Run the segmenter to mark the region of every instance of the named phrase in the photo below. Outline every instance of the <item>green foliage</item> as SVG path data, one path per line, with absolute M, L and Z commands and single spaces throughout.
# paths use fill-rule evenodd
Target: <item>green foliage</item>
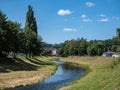
M 5 30 L 1 30 L 1 36 L 0 34 L 2 41 L 1 39 L 1 44 L 0 44 L 2 49 L 1 50 L 2 53 L 6 53 L 4 52 L 8 53 L 13 52 L 14 54 L 14 58 L 15 56 L 15 52 L 16 54 L 19 48 L 19 44 L 18 33 L 20 29 L 20 24 L 19 24 L 15 22 L 10 21 L 6 21 L 6 24 L 4 26 Z
M 87 52 L 89 56 L 93 56 L 97 55 L 97 50 L 95 44 L 93 44 L 87 48 Z
M 6 32 L 5 27 L 7 19 L 6 15 L 1 11 L 0 12 L 0 57 L 3 57 L 7 55 L 4 53 L 6 51 L 6 47 L 5 46 L 7 41 L 6 38 Z
M 6 34 L 7 44 L 8 42 L 7 46 L 8 45 L 9 52 L 14 51 L 12 52 L 17 52 L 18 46 L 17 44 L 19 43 L 18 38 L 17 34 L 18 36 L 18 32 L 20 28 L 19 24 L 16 23 L 11 21 L 7 21 L 6 26 L 7 30 Z
M 20 31 L 19 29 L 18 36 L 19 43 L 18 46 L 19 44 L 19 49 L 18 49 L 20 53 L 26 53 L 24 52 L 25 48 L 26 41 L 25 37 L 26 37 L 24 32 L 22 28 Z
M 77 50 L 78 54 L 78 55 L 83 56 L 83 55 L 87 55 L 87 46 L 88 48 L 87 41 L 86 40 L 82 38 L 79 42 L 78 51 Z
M 1 57 L 5 55 L 6 57 L 7 53 L 11 52 L 15 52 L 13 53 L 17 52 L 18 46 L 19 48 L 18 44 L 19 42 L 17 34 L 18 36 L 18 32 L 20 28 L 20 24 L 16 23 L 17 22 L 7 21 L 6 15 L 4 14 L 0 11 L 0 42 L 1 40 L 0 45 L 0 55 Z
M 87 53 L 87 41 L 86 40 L 82 38 L 82 39 L 75 40 L 65 41 L 65 42 L 62 46 L 60 50 L 60 55 L 63 56 L 70 56 L 68 55 L 74 56 L 79 55 L 80 56 L 88 54 Z
M 30 56 L 39 55 L 40 55 L 40 54 L 42 50 L 41 51 L 42 46 L 41 45 L 41 41 L 38 37 L 37 32 L 37 27 L 36 20 L 34 16 L 34 12 L 32 8 L 33 7 L 29 5 L 28 8 L 28 10 L 26 14 L 26 22 L 24 30 L 25 30 L 25 53 Z
M 117 28 L 117 37 L 119 37 L 120 39 L 120 28 Z
M 37 27 L 36 18 L 34 16 L 34 12 L 31 5 L 30 6 L 29 4 L 28 9 L 26 16 L 26 22 L 25 26 L 30 28 L 32 31 L 36 33 L 37 36 Z
M 118 47 L 117 50 L 118 53 L 120 53 L 120 47 Z
M 8 22 L 6 15 L 2 12 L 0 10 L 0 57 L 5 57 L 11 52 L 15 53 L 14 54 L 14 58 L 17 52 L 24 53 L 28 56 L 42 55 L 46 55 L 46 50 L 42 47 L 46 45 L 42 43 L 42 41 L 41 37 L 38 37 L 37 30 L 37 24 L 36 19 L 34 15 L 34 12 L 32 6 L 29 5 L 28 8 L 28 10 L 26 14 L 26 21 L 25 25 L 24 30 L 22 29 L 20 24 L 16 22 L 11 21 L 9 20 Z M 120 54 L 119 46 L 120 48 L 120 28 L 117 28 L 116 33 L 117 31 L 117 36 L 112 38 L 113 39 L 103 40 L 95 40 L 87 41 L 87 40 L 83 38 L 75 40 L 68 40 L 61 44 L 54 44 L 56 45 L 49 44 L 45 44 L 52 48 L 56 48 L 58 51 L 60 56 L 84 56 L 88 55 L 93 56 L 99 55 L 98 56 L 102 55 L 103 52 L 110 50 L 114 52 L 119 52 Z
M 91 45 L 88 46 L 87 51 L 88 55 L 91 56 L 97 56 L 95 55 L 101 56 L 104 51 L 104 44 L 103 46 L 102 42 L 98 41 L 93 42 Z
M 104 40 L 105 41 L 101 40 L 96 40 L 86 41 L 86 39 L 81 38 L 81 39 L 66 41 L 65 41 L 61 47 L 59 55 L 60 54 L 62 56 L 83 56 L 87 55 L 92 56 L 101 56 L 103 52 L 110 50 L 114 52 L 117 52 L 115 51 L 119 52 L 118 48 L 120 44 L 120 39 L 117 37 L 113 37 L 112 39 Z
M 42 39 L 38 37 L 37 32 L 37 25 L 36 20 L 34 16 L 34 13 L 32 9 L 32 6 L 29 5 L 28 7 L 28 11 L 26 15 L 26 22 L 24 30 L 22 29 L 20 24 L 16 22 L 11 21 L 9 20 L 8 22 L 6 15 L 0 11 L 0 57 L 7 57 L 8 54 L 12 52 L 14 54 L 14 58 L 16 57 L 16 53 L 25 53 L 27 55 L 31 56 L 40 55 L 40 54 L 43 50 L 44 52 L 43 47 L 41 43 Z
M 6 23 L 7 18 L 5 14 L 1 11 L 0 12 L 0 29 L 4 29 L 4 27 Z

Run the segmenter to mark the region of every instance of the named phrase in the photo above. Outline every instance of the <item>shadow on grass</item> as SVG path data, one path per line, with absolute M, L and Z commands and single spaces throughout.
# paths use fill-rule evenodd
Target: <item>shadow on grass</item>
M 51 62 L 43 61 L 39 59 L 35 58 L 31 59 L 32 58 L 27 58 L 29 61 L 35 64 L 40 65 L 53 65 L 53 63 Z
M 19 58 L 15 59 L 9 58 L 3 58 L 5 59 L 0 59 L 0 74 L 1 72 L 4 73 L 12 71 L 29 71 L 36 70 L 38 67 L 29 63 L 28 63 L 24 61 Z

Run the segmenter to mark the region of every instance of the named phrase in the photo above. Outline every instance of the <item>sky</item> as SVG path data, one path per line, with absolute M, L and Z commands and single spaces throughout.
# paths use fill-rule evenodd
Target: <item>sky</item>
M 57 43 L 61 43 L 67 40 L 82 38 L 82 37 L 88 40 L 101 40 L 110 39 L 114 36 L 116 35 L 116 29 L 119 28 L 120 28 L 120 0 L 0 0 L 0 10 L 5 14 L 6 14 L 9 20 L 16 21 L 20 23 L 21 23 L 22 27 L 24 27 L 26 19 L 26 13 L 28 9 L 28 5 L 31 5 L 33 8 L 35 17 L 36 17 L 38 29 L 38 33 L 42 38 L 44 42 L 53 44 Z

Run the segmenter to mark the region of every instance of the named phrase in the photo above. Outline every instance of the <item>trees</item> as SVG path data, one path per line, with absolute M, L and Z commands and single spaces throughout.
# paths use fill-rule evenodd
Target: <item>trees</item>
M 97 55 L 97 52 L 94 44 L 90 46 L 88 46 L 87 51 L 87 52 L 89 56 L 93 56 Z
M 117 52 L 120 53 L 120 28 L 117 28 L 117 34 L 116 39 L 118 43 L 115 49 L 116 49 Z
M 13 52 L 14 54 L 14 59 L 16 56 L 15 55 L 19 49 L 19 44 L 18 33 L 21 28 L 20 29 L 20 24 L 15 22 L 9 21 L 7 21 L 6 26 L 7 31 L 6 32 L 7 45 L 6 45 L 8 53 L 9 52 Z
M 26 21 L 25 25 L 24 30 L 22 29 L 20 24 L 19 23 L 8 20 L 7 19 L 6 15 L 0 11 L 0 57 L 2 57 L 7 56 L 10 52 L 14 53 L 14 57 L 15 59 L 16 55 L 17 52 L 24 53 L 30 56 L 39 55 L 40 55 L 41 52 L 44 51 L 41 43 L 42 38 L 41 40 L 38 36 L 37 29 L 37 25 L 36 20 L 34 16 L 34 12 L 32 8 L 33 7 L 29 5 L 28 8 L 28 12 L 26 14 Z
M 117 51 L 120 55 L 120 47 L 119 48 L 118 46 Z
M 6 15 L 2 12 L 0 10 L 0 57 L 4 57 L 5 56 L 11 52 L 13 52 L 15 58 L 15 54 L 18 52 L 27 54 L 27 56 L 41 55 L 45 55 L 46 53 L 43 47 L 42 40 L 38 35 L 37 30 L 37 24 L 36 19 L 34 15 L 34 12 L 32 6 L 29 5 L 28 8 L 28 10 L 26 14 L 26 21 L 24 29 L 22 29 L 20 24 L 16 22 L 11 21 L 9 20 L 8 22 Z M 62 56 L 75 56 L 73 55 L 82 56 L 89 55 L 91 56 L 100 55 L 105 51 L 110 50 L 116 52 L 120 52 L 119 48 L 120 46 L 120 28 L 117 28 L 116 33 L 117 31 L 117 36 L 113 37 L 112 39 L 102 40 L 95 40 L 87 41 L 87 40 L 83 38 L 75 40 L 68 40 L 63 43 L 59 45 L 60 44 L 53 45 L 51 44 L 48 46 L 52 47 L 56 47 L 55 48 L 59 49 L 59 54 Z
M 18 33 L 21 27 L 19 26 L 21 25 L 15 22 L 9 21 L 11 20 L 7 21 L 7 18 L 5 14 L 3 14 L 0 10 L 0 42 L 1 40 L 0 45 L 0 57 L 4 57 L 5 53 L 6 55 L 9 54 L 11 51 L 12 53 L 13 51 L 14 55 L 15 58 L 15 54 L 18 50 L 19 46 L 18 43 L 19 45 L 18 34 Z
M 79 55 L 80 56 L 87 55 L 87 43 L 86 39 L 82 38 L 80 39 L 75 40 L 65 41 L 64 43 L 61 47 L 60 51 L 60 55 L 63 56 L 67 56 L 72 55 L 70 56 L 75 56 Z
M 37 41 L 37 37 L 35 33 L 36 32 L 33 32 L 32 30 L 28 32 L 25 32 L 25 36 L 26 40 L 24 41 L 26 41 L 25 46 L 25 50 L 26 54 L 30 56 L 34 56 L 35 52 L 34 54 L 36 47 Z
M 97 56 L 95 55 L 101 56 L 102 54 L 105 50 L 104 42 L 99 40 L 95 40 L 87 41 L 86 39 L 82 38 L 81 39 L 73 40 L 65 41 L 62 46 L 60 50 L 60 55 L 63 56 L 75 56 L 73 55 L 78 56 L 83 56 L 87 55 L 92 56 Z
M 0 12 L 0 57 L 4 57 L 5 55 L 5 53 L 4 53 L 6 50 L 6 46 L 4 45 L 7 45 L 6 35 L 6 31 L 5 27 L 7 20 L 7 18 L 5 14 L 1 11 Z
M 79 41 L 78 54 L 80 56 L 88 55 L 87 54 L 87 48 L 88 44 L 86 40 L 87 39 L 81 38 L 81 40 Z
M 31 31 L 32 29 L 33 33 L 34 31 L 37 36 L 37 27 L 36 18 L 34 17 L 34 13 L 33 9 L 31 5 L 29 5 L 28 8 L 28 10 L 26 14 L 26 20 L 25 27 L 28 27 L 28 31 L 30 29 Z
M 120 28 L 117 28 L 117 37 L 119 37 L 120 39 Z
M 105 52 L 104 46 L 105 47 L 102 41 L 100 43 L 99 40 L 96 44 L 97 55 L 100 56 L 101 56 L 103 52 Z
M 32 8 L 33 7 L 29 5 L 28 8 L 28 10 L 26 14 L 26 21 L 24 31 L 25 29 L 25 40 L 26 38 L 25 42 L 26 40 L 25 47 L 25 53 L 30 56 L 38 55 L 38 51 L 40 55 L 40 48 L 42 48 L 41 45 L 41 41 L 39 41 L 37 31 L 37 25 L 36 20 L 34 16 L 34 12 Z

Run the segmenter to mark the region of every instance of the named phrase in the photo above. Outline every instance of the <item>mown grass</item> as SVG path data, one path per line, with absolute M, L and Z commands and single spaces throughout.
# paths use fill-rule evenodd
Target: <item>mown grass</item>
M 13 87 L 19 86 L 23 86 L 31 84 L 42 81 L 44 79 L 48 77 L 55 72 L 55 71 L 57 67 L 54 63 L 49 60 L 51 60 L 55 58 L 53 57 L 37 57 L 31 58 L 19 57 L 21 58 L 13 59 L 8 58 L 4 59 L 0 59 L 0 90 L 3 89 Z
M 69 57 L 67 58 L 61 58 L 61 60 L 75 63 L 82 64 L 82 65 L 89 66 L 90 72 L 86 73 L 88 74 L 84 76 L 85 77 L 80 78 L 73 83 L 68 85 L 68 86 L 62 88 L 59 90 L 120 90 L 120 60 L 112 58 L 106 57 Z

